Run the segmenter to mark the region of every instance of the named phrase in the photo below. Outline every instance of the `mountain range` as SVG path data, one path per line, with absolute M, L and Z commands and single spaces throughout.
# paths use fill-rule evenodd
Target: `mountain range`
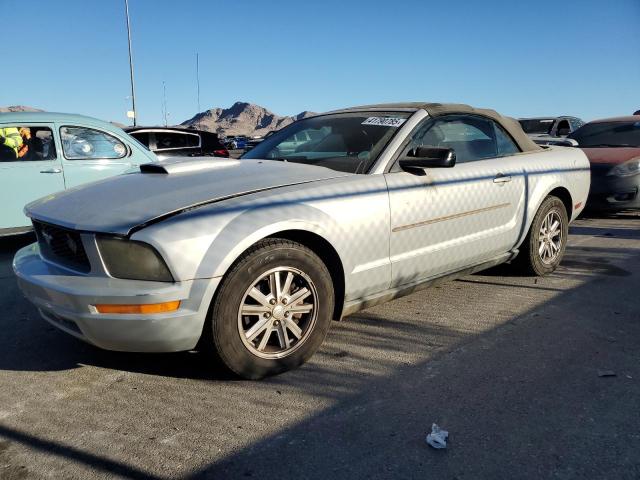
M 316 113 L 304 111 L 294 116 L 280 116 L 259 105 L 245 102 L 236 102 L 229 108 L 214 108 L 198 113 L 180 125 L 215 132 L 222 135 L 236 135 L 261 136 L 271 131 L 279 129 L 297 120 L 311 116 Z
M 231 135 L 261 136 L 271 131 L 279 129 L 297 120 L 314 115 L 313 112 L 305 111 L 293 116 L 280 116 L 261 106 L 246 102 L 236 102 L 229 108 L 214 108 L 198 113 L 189 119 L 181 123 L 180 126 L 194 128 L 214 132 L 224 136 Z M 0 107 L 0 112 L 41 112 L 42 110 L 27 106 Z
M 14 106 L 0 107 L 0 113 L 15 112 L 43 112 L 44 110 L 39 109 L 27 106 L 17 105 Z

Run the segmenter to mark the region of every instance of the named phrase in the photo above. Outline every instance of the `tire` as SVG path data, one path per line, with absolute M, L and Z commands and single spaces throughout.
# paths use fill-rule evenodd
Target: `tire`
M 334 293 L 332 280 L 328 269 L 319 257 L 308 248 L 295 242 L 283 239 L 272 238 L 260 241 L 243 254 L 234 264 L 224 278 L 215 297 L 203 337 L 205 348 L 209 350 L 232 372 L 245 379 L 258 379 L 296 368 L 307 361 L 318 349 L 323 342 L 330 326 L 334 305 Z
M 521 272 L 528 275 L 544 276 L 553 272 L 561 262 L 565 252 L 568 234 L 568 214 L 562 201 L 554 196 L 548 196 L 542 203 L 533 219 L 531 226 L 527 235 L 521 246 L 519 255 L 514 262 Z M 556 220 L 560 223 L 554 231 L 549 232 L 548 226 L 552 226 Z M 544 249 L 541 242 L 546 243 Z M 555 230 L 558 235 L 552 235 Z M 545 235 L 545 231 L 550 235 Z M 549 222 L 550 218 L 554 221 Z M 546 236 L 546 240 L 542 239 Z

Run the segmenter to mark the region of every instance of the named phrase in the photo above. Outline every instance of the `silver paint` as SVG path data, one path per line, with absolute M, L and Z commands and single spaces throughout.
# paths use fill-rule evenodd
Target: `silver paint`
M 428 283 L 509 260 L 515 256 L 543 199 L 556 188 L 566 189 L 571 198 L 570 220 L 575 219 L 585 205 L 589 187 L 589 162 L 579 149 L 560 147 L 461 164 L 449 169 L 428 169 L 423 177 L 391 168 L 397 150 L 426 112 L 420 109 L 409 118 L 375 164 L 370 174 L 349 174 L 308 165 L 274 161 L 224 161 L 200 169 L 172 161 L 172 174 L 142 173 L 126 175 L 44 199 L 28 206 L 27 213 L 34 218 L 85 231 L 82 239 L 93 264 L 90 274 L 79 274 L 42 261 L 35 245 L 18 251 L 13 265 L 23 291 L 45 314 L 49 312 L 76 323 L 81 333 L 74 333 L 49 317 L 48 321 L 100 347 L 118 350 L 171 351 L 194 348 L 200 336 L 210 303 L 224 274 L 239 256 L 262 238 L 300 231 L 323 238 L 336 252 L 344 275 L 344 313 L 349 313 L 413 290 Z M 93 232 L 123 235 L 153 245 L 165 260 L 176 281 L 175 285 L 109 278 L 97 256 Z M 177 313 L 145 316 L 98 314 L 89 307 L 96 303 L 148 303 L 182 299 Z

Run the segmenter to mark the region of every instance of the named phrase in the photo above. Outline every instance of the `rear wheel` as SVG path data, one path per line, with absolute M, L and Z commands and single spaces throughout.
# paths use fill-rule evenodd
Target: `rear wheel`
M 542 276 L 552 273 L 560 263 L 565 252 L 568 234 L 568 216 L 563 202 L 555 196 L 548 196 L 542 203 L 532 222 L 530 229 L 520 249 L 520 253 L 515 262 L 524 273 Z
M 323 342 L 330 325 L 334 302 L 334 294 L 330 274 L 321 259 L 305 246 L 283 239 L 266 239 L 255 245 L 236 262 L 222 282 L 213 305 L 209 326 L 211 347 L 226 367 L 243 378 L 256 379 L 288 370 L 299 366 L 311 357 Z

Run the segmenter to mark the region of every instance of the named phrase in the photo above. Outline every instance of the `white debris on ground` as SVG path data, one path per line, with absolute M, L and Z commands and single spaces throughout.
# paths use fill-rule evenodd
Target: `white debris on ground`
M 427 444 L 436 449 L 443 449 L 447 447 L 446 442 L 449 434 L 448 431 L 441 429 L 435 422 L 432 426 L 432 432 L 427 435 L 426 440 Z

